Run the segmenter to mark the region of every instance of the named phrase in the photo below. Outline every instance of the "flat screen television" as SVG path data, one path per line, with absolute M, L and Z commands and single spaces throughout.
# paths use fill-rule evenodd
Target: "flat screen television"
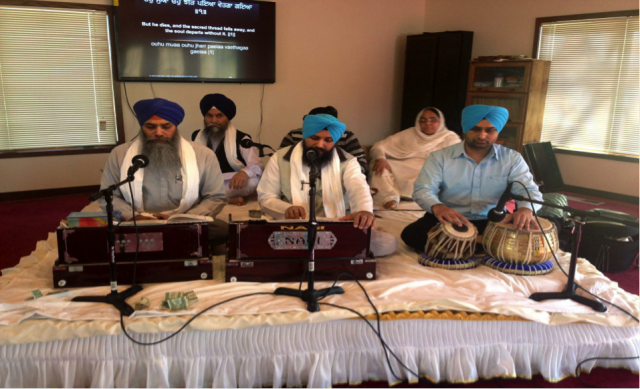
M 118 72 L 120 81 L 267 83 L 275 83 L 275 3 L 264 1 L 245 1 L 171 0 L 121 0 L 116 8 L 115 19 Z

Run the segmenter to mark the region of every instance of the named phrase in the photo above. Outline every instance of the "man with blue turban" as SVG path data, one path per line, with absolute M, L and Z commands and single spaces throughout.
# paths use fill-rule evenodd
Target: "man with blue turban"
M 123 220 L 131 220 L 165 219 L 174 214 L 188 214 L 215 217 L 227 203 L 222 176 L 215 154 L 205 147 L 189 141 L 180 136 L 177 126 L 181 123 L 184 117 L 184 110 L 180 105 L 164 99 L 157 98 L 138 101 L 133 108 L 141 128 L 139 135 L 133 140 L 113 149 L 105 166 L 101 181 L 101 190 L 126 178 L 134 156 L 142 154 L 149 158 L 148 166 L 136 172 L 131 192 L 126 184 L 122 186 L 114 192 L 113 209 L 121 212 Z M 216 221 L 210 224 L 210 236 L 215 236 L 215 242 L 222 243 L 228 234 L 228 227 L 224 221 Z M 100 205 L 104 210 L 106 205 L 104 200 L 100 200 Z
M 257 189 L 259 203 L 263 212 L 278 220 L 287 219 L 308 219 L 309 209 L 308 184 L 301 188 L 301 181 L 309 182 L 309 174 L 312 163 L 320 170 L 320 177 L 317 182 L 315 204 L 316 215 L 320 217 L 337 218 L 344 221 L 352 220 L 356 229 L 372 228 L 371 241 L 371 251 L 377 256 L 389 255 L 397 249 L 397 239 L 390 234 L 375 230 L 375 218 L 373 214 L 373 203 L 369 186 L 356 158 L 335 145 L 346 130 L 346 126 L 333 116 L 326 114 L 309 115 L 304 118 L 302 128 L 303 140 L 295 145 L 280 149 L 269 160 Z
M 245 205 L 246 197 L 254 193 L 259 182 L 264 167 L 256 147 L 242 147 L 242 141 L 251 141 L 251 136 L 236 129 L 231 121 L 236 115 L 236 106 L 234 102 L 223 94 L 216 93 L 204 96 L 200 102 L 200 109 L 204 119 L 204 129 L 196 131 L 191 135 L 194 142 L 204 145 L 214 151 L 217 157 L 223 176 L 225 187 L 230 204 Z
M 427 233 L 439 223 L 452 223 L 458 226 L 465 224 L 475 226 L 482 235 L 488 222 L 487 217 L 488 211 L 495 207 L 508 184 L 515 181 L 522 183 L 524 187 L 517 183 L 512 186 L 512 192 L 518 195 L 527 196 L 527 189 L 532 199 L 542 201 L 542 197 L 526 163 L 520 153 L 500 145 L 495 144 L 499 134 L 508 120 L 508 110 L 502 107 L 482 105 L 474 105 L 464 108 L 462 114 L 462 126 L 464 134 L 464 142 L 433 152 L 423 166 L 414 184 L 413 198 L 426 212 L 424 217 L 406 227 L 401 236 L 405 244 L 424 254 L 427 241 Z M 505 223 L 512 222 L 514 227 L 519 230 L 530 228 L 530 223 L 535 223 L 531 203 L 517 201 L 517 211 L 503 219 Z M 534 205 L 535 209 L 540 209 L 540 205 Z

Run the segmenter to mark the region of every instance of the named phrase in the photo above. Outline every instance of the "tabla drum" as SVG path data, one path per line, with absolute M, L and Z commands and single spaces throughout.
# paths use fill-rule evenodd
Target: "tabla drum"
M 529 231 L 525 230 L 519 231 L 513 227 L 513 224 L 489 222 L 484 232 L 483 239 L 483 245 L 485 252 L 494 258 L 506 263 L 522 265 L 533 265 L 545 263 L 549 260 L 558 249 L 558 238 L 555 224 L 543 218 L 538 218 L 540 222 L 540 226 L 531 226 Z M 545 240 L 545 235 L 549 243 Z
M 431 229 L 428 233 L 428 240 L 425 249 L 425 255 L 429 258 L 451 260 L 465 260 L 471 258 L 475 252 L 476 240 L 478 233 L 476 227 L 472 225 L 464 225 L 460 227 L 451 223 L 442 224 L 440 223 Z

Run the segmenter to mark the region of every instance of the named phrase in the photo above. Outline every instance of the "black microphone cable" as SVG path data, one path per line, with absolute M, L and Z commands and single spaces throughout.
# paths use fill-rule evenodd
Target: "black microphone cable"
M 588 383 L 579 377 L 579 369 L 581 365 L 589 361 L 601 359 L 606 360 L 624 360 L 639 359 L 639 356 L 634 356 L 632 357 L 598 357 L 586 359 L 577 364 L 575 372 L 576 377 L 585 385 L 591 387 L 600 387 Z M 638 323 L 639 320 L 633 314 L 613 303 L 603 298 L 592 293 L 580 285 L 574 280 L 574 284 L 580 289 L 592 296 L 620 310 L 625 313 Z M 532 207 L 533 213 L 539 228 L 543 231 L 542 227 L 533 203 L 532 198 L 526 186 L 518 181 L 514 181 L 522 186 L 525 190 L 527 194 L 527 197 Z M 554 259 L 557 265 L 568 279 L 568 275 L 564 269 L 560 265 L 554 250 L 551 250 Z M 544 233 L 543 234 L 545 241 L 549 248 L 553 247 Z
M 574 284 L 580 289 L 592 296 L 612 306 L 617 308 L 628 315 L 633 319 L 638 322 L 640 322 L 639 319 L 629 312 L 615 304 L 603 298 L 592 293 L 580 285 L 574 280 Z M 543 230 L 541 224 L 538 218 L 537 212 L 535 210 L 534 203 L 531 201 L 532 199 L 527 187 L 519 181 L 513 181 L 516 183 L 520 184 L 525 190 L 527 194 L 527 197 L 531 204 L 534 216 L 539 227 L 542 232 Z M 551 252 L 556 263 L 565 276 L 569 277 L 567 273 L 560 265 L 556 255 L 555 251 L 551 250 Z M 549 241 L 547 236 L 543 232 L 543 236 L 548 247 L 551 248 L 552 246 Z
M 255 292 L 257 293 L 252 293 L 238 296 L 230 298 L 226 300 L 213 304 L 208 307 L 197 313 L 192 317 L 177 330 L 164 338 L 157 341 L 151 342 L 142 342 L 135 339 L 127 332 L 124 323 L 124 316 L 121 312 L 120 319 L 120 325 L 122 330 L 126 337 L 134 343 L 139 345 L 146 346 L 150 346 L 162 343 L 172 338 L 177 335 L 181 332 L 193 321 L 204 313 L 214 308 L 231 301 L 246 297 L 254 296 L 259 295 L 275 295 L 271 292 Z

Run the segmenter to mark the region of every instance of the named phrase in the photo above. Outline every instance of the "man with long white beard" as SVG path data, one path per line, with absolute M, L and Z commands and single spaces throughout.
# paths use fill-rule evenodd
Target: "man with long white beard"
M 248 196 L 254 193 L 260 179 L 264 166 L 255 147 L 245 148 L 240 145 L 241 141 L 245 139 L 251 140 L 251 136 L 236 129 L 231 121 L 236 116 L 236 106 L 232 100 L 221 94 L 208 94 L 201 99 L 200 108 L 204 118 L 204 129 L 193 133 L 191 138 L 197 143 L 204 145 L 214 151 L 217 157 L 223 176 L 225 187 L 230 204 L 244 205 Z
M 276 219 L 304 219 L 308 217 L 309 205 L 308 186 L 301 190 L 301 180 L 308 182 L 311 163 L 316 164 L 320 171 L 320 177 L 317 182 L 315 211 L 318 217 L 337 218 L 344 221 L 352 220 L 355 228 L 371 228 L 371 251 L 376 256 L 384 256 L 394 253 L 397 247 L 397 239 L 389 233 L 375 230 L 375 218 L 373 212 L 373 202 L 368 184 L 356 158 L 335 145 L 347 127 L 333 116 L 325 114 L 305 116 L 303 123 L 303 140 L 296 145 L 278 150 L 269 161 L 257 189 L 259 202 L 263 212 Z M 306 158 L 308 149 L 314 149 L 318 158 L 313 163 Z
M 180 136 L 177 126 L 181 123 L 184 117 L 184 110 L 178 104 L 158 98 L 138 101 L 133 108 L 141 127 L 141 132 L 135 140 L 121 145 L 113 149 L 105 166 L 101 181 L 101 190 L 125 179 L 133 157 L 139 154 L 146 155 L 149 159 L 149 164 L 146 168 L 138 170 L 132 183 L 133 194 L 127 185 L 123 185 L 114 192 L 113 205 L 115 210 L 122 212 L 122 220 L 135 220 L 166 219 L 173 214 L 191 214 L 215 217 L 227 203 L 222 176 L 215 153 L 205 147 L 186 140 Z M 214 245 L 225 242 L 228 232 L 228 225 L 223 221 L 215 220 L 209 227 L 210 238 L 214 239 Z M 100 205 L 105 210 L 106 202 L 101 198 Z M 133 200 L 135 207 L 135 214 L 131 205 Z

